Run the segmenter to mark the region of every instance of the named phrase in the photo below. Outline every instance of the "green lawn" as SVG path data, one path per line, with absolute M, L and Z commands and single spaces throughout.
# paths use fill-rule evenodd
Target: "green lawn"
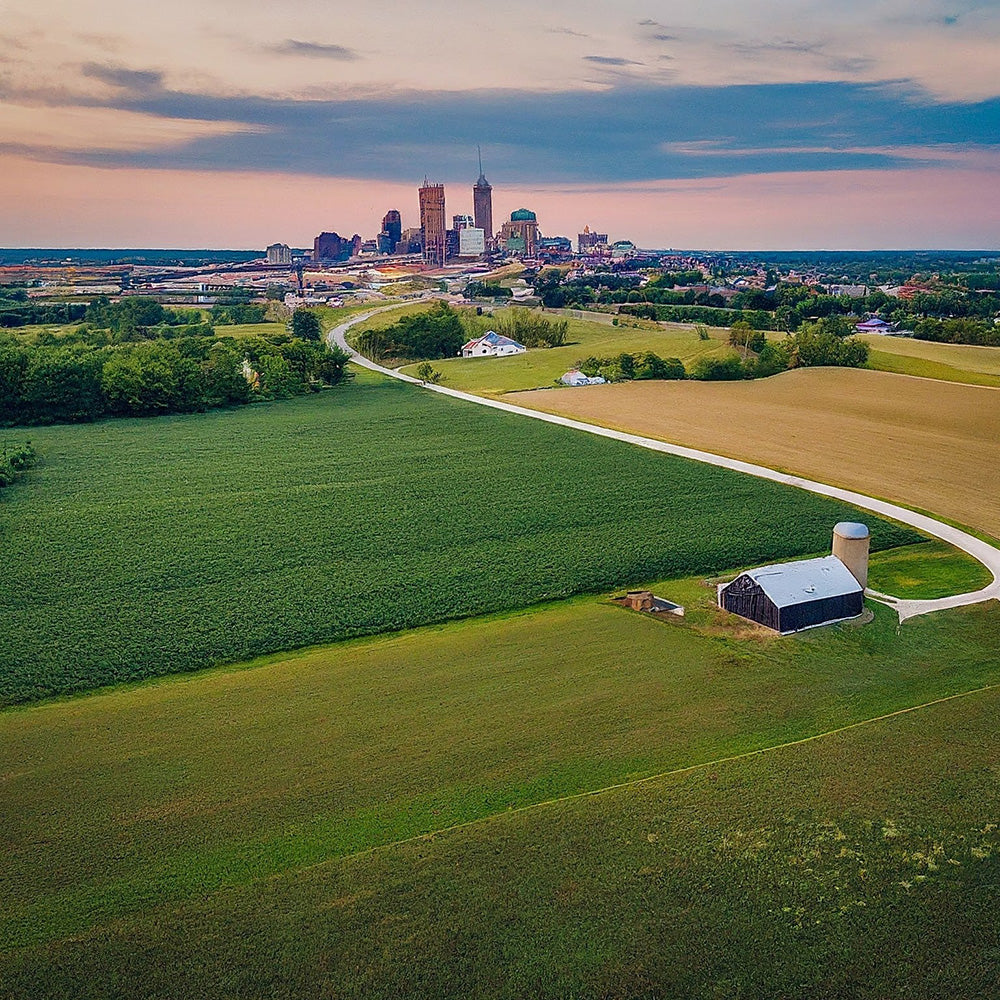
M 871 347 L 870 367 L 885 371 L 974 385 L 1000 386 L 1000 348 L 930 342 L 906 337 L 890 337 L 870 335 L 862 337 Z
M 898 548 L 874 555 L 870 562 L 869 586 L 885 594 L 912 599 L 931 599 L 975 591 L 987 586 L 993 577 L 981 563 L 957 549 L 941 541 L 928 541 L 921 544 Z
M 601 795 L 512 813 L 521 807 L 784 743 L 1000 680 L 994 608 L 981 606 L 918 619 L 899 629 L 887 608 L 869 626 L 837 626 L 779 640 L 741 634 L 712 606 L 713 589 L 698 577 L 656 587 L 689 606 L 687 619 L 662 623 L 589 597 L 517 614 L 358 641 L 240 670 L 216 671 L 1 713 L 4 863 L 0 872 L 0 997 L 353 996 L 402 997 L 720 996 L 813 996 L 935 994 L 933 988 L 979 987 L 1000 955 L 990 887 L 997 879 L 999 788 L 992 748 L 1000 704 L 995 692 L 755 758 L 705 767 Z M 466 828 L 394 847 L 398 841 L 471 820 Z
M 678 357 L 689 367 L 699 356 L 729 355 L 728 330 L 710 329 L 710 340 L 701 341 L 694 327 L 678 324 L 657 326 L 646 321 L 638 321 L 638 326 L 614 326 L 597 320 L 570 318 L 566 345 L 558 348 L 532 349 L 523 354 L 502 358 L 446 359 L 434 362 L 434 367 L 442 373 L 444 384 L 452 388 L 493 395 L 507 392 L 552 386 L 564 373 L 589 356 L 609 357 L 624 353 L 652 351 L 663 357 Z M 385 325 L 392 320 L 379 317 L 370 321 Z M 415 374 L 415 365 L 402 368 L 405 373 Z
M 215 325 L 214 330 L 217 337 L 247 338 L 281 336 L 288 332 L 286 322 L 270 322 L 224 325 Z
M 926 357 L 906 355 L 890 351 L 883 351 L 872 349 L 869 356 L 869 367 L 882 371 L 974 385 L 991 386 L 1000 386 L 1000 375 L 965 368 Z M 981 348 L 981 350 L 995 350 L 1000 354 L 1000 348 Z M 952 346 L 950 345 L 932 345 L 936 346 Z
M 6 638 L 0 649 L 0 704 L 251 658 L 255 655 L 487 612 L 514 609 L 556 597 L 680 573 L 705 572 L 826 549 L 834 522 L 860 516 L 849 507 L 801 491 L 445 397 L 377 376 L 366 376 L 335 390 L 284 402 L 202 414 L 31 429 L 41 463 L 2 496 L 0 611 Z M 891 547 L 919 536 L 868 516 L 877 546 Z

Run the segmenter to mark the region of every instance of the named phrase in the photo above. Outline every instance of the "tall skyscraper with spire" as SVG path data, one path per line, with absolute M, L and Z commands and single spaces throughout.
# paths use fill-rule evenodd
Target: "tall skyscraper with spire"
M 481 152 L 477 146 L 479 157 L 480 174 L 476 183 L 473 187 L 473 201 L 475 228 L 483 229 L 487 248 L 491 247 L 494 235 L 492 220 L 492 188 L 484 174 L 482 166 Z

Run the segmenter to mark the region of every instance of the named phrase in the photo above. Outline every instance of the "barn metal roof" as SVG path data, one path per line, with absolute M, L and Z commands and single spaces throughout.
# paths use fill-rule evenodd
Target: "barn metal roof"
M 779 608 L 820 599 L 861 592 L 863 588 L 837 556 L 830 556 L 762 567 L 750 570 L 744 573 L 758 584 L 770 600 Z

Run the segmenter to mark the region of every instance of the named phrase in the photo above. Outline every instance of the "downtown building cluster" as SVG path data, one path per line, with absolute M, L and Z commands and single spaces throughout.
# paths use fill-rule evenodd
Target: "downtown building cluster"
M 419 255 L 428 266 L 441 267 L 452 261 L 471 261 L 484 258 L 512 258 L 551 261 L 567 258 L 573 254 L 574 245 L 567 236 L 543 236 L 535 212 L 525 208 L 517 209 L 495 230 L 493 218 L 493 187 L 484 174 L 480 160 L 480 174 L 472 188 L 472 214 L 455 214 L 448 220 L 444 183 L 431 183 L 426 177 L 418 192 L 419 226 L 404 228 L 402 213 L 394 208 L 388 210 L 382 219 L 380 232 L 372 239 L 364 240 L 357 232 L 348 238 L 333 231 L 319 233 L 314 239 L 310 260 L 317 264 L 344 263 L 354 258 L 380 256 L 387 257 Z M 576 253 L 587 256 L 614 256 L 634 247 L 628 240 L 609 245 L 607 235 L 585 229 L 577 236 Z M 276 265 L 292 263 L 292 249 L 285 244 L 278 243 L 267 247 L 267 262 Z

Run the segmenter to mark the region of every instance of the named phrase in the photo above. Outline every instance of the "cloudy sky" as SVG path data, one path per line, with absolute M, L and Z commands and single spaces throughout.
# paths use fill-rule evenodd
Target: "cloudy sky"
M 1000 0 L 749 0 L 676 3 L 665 0 L 409 0 L 237 0 L 0 0 L 0 246 L 172 246 L 261 247 L 276 240 L 306 246 L 321 228 L 373 236 L 386 209 L 399 208 L 405 226 L 418 224 L 416 188 L 425 176 L 446 183 L 448 214 L 470 211 L 478 143 L 494 190 L 494 219 L 522 205 L 535 209 L 544 233 L 575 235 L 584 225 L 649 246 L 744 248 L 1000 247 Z

